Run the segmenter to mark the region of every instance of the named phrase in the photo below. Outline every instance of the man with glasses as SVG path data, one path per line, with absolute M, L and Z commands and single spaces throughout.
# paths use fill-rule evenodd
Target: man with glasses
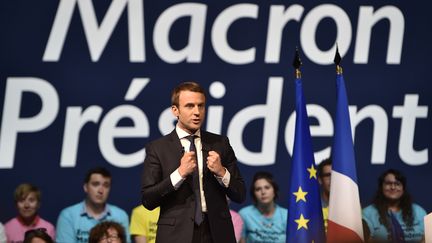
M 318 181 L 320 185 L 321 189 L 321 200 L 323 215 L 325 230 L 327 233 L 328 217 L 328 208 L 329 204 L 330 188 L 331 180 L 332 160 L 329 158 L 322 160 L 321 162 L 318 166 Z

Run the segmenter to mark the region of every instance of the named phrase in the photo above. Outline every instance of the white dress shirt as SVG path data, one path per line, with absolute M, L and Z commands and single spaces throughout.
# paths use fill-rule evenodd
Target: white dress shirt
M 200 192 L 202 208 L 203 212 L 207 212 L 207 208 L 203 188 L 203 172 L 204 160 L 202 151 L 202 147 L 200 131 L 199 129 L 195 134 L 195 145 L 197 153 L 198 167 L 200 188 Z M 180 127 L 176 126 L 176 132 L 184 149 L 184 151 L 189 152 L 190 144 L 189 140 L 186 138 L 192 134 L 190 134 L 180 128 Z M 176 190 L 179 188 L 186 178 L 182 178 L 177 168 L 173 173 L 171 173 L 170 177 L 172 184 Z M 228 170 L 225 168 L 225 176 L 221 177 L 215 175 L 215 177 L 222 186 L 227 187 L 229 186 L 230 174 Z

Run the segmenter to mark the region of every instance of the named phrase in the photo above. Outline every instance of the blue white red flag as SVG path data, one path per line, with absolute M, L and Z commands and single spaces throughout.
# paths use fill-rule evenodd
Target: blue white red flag
M 329 211 L 327 235 L 327 242 L 335 243 L 344 242 L 363 242 L 363 233 L 361 209 L 357 179 L 356 172 L 356 166 L 351 129 L 346 91 L 344 80 L 342 74 L 338 74 L 336 82 L 337 86 L 337 103 L 335 123 L 335 130 L 334 143 L 332 149 L 332 168 L 329 207 Z

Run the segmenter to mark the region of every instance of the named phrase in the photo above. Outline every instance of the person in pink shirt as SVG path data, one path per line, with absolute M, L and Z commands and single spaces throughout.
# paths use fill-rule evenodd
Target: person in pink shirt
M 235 211 L 231 209 L 230 208 L 230 212 L 234 228 L 235 235 L 236 241 L 237 242 L 239 242 L 241 238 L 241 233 L 243 229 L 243 221 L 240 215 Z
M 23 242 L 26 231 L 34 229 L 45 229 L 47 234 L 54 239 L 55 237 L 55 230 L 53 225 L 49 222 L 41 218 L 38 214 L 38 210 L 40 207 L 41 193 L 39 189 L 35 186 L 30 184 L 25 183 L 19 185 L 15 190 L 14 195 L 15 203 L 18 211 L 18 215 L 10 220 L 5 224 L 5 230 L 8 243 L 19 243 Z

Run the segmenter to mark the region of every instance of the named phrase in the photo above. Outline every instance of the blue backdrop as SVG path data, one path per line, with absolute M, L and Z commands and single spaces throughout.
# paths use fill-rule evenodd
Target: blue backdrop
M 429 22 L 430 4 L 401 1 L 213 1 L 154 1 L 132 0 L 95 1 L 85 0 L 33 1 L 0 1 L 0 126 L 0 221 L 4 222 L 15 215 L 13 192 L 18 183 L 29 182 L 41 187 L 42 194 L 41 216 L 55 223 L 60 209 L 84 199 L 82 184 L 85 172 L 93 166 L 105 166 L 113 172 L 113 184 L 109 201 L 129 211 L 140 202 L 140 179 L 146 143 L 172 130 L 174 121 L 169 109 L 171 88 L 183 80 L 196 80 L 209 90 L 206 129 L 228 135 L 237 155 L 240 168 L 248 186 L 254 173 L 259 170 L 268 170 L 274 174 L 281 190 L 280 204 L 286 207 L 295 120 L 293 114 L 295 108 L 294 71 L 291 65 L 296 45 L 301 51 L 304 92 L 311 124 L 312 141 L 317 162 L 329 156 L 334 131 L 335 91 L 335 68 L 332 63 L 337 42 L 341 55 L 350 106 L 362 207 L 369 203 L 376 189 L 376 177 L 387 168 L 401 169 L 408 177 L 408 188 L 415 200 L 429 212 L 432 208 L 432 200 L 427 189 L 431 182 L 431 116 L 428 110 L 432 103 L 431 74 L 432 35 Z M 235 210 L 252 202 L 249 197 L 244 205 L 232 204 Z

